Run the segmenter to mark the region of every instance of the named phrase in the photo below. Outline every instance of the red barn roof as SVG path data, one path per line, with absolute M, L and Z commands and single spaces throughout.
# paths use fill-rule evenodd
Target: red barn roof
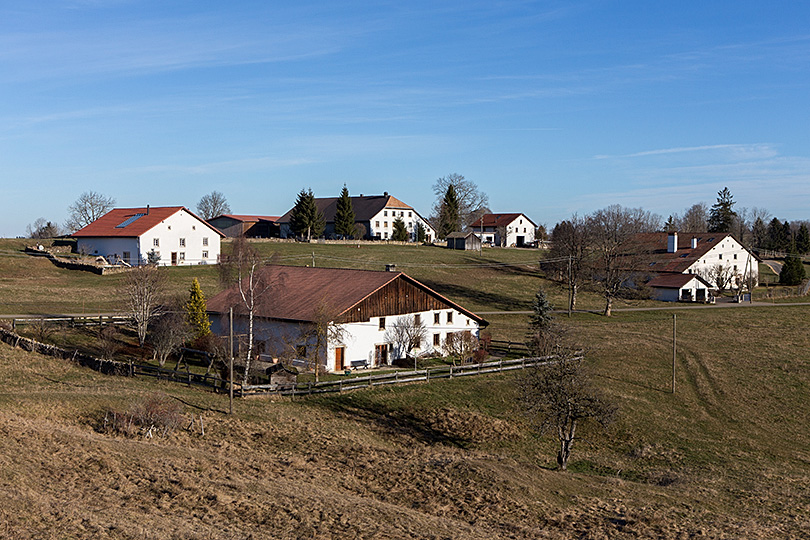
M 505 227 L 512 223 L 516 219 L 521 216 L 525 217 L 530 223 L 534 224 L 525 214 L 519 213 L 499 213 L 497 214 L 491 213 L 489 214 L 485 214 L 480 218 L 471 224 L 469 228 L 484 227 Z
M 182 206 L 168 207 L 122 208 L 113 209 L 93 222 L 72 234 L 73 237 L 139 237 L 158 225 L 164 220 L 181 211 L 185 211 L 223 238 L 224 234 L 190 211 Z

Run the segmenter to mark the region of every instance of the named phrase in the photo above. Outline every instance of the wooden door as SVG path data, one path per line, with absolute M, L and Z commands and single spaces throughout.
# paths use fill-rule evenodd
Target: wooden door
M 171 265 L 177 265 L 177 260 L 178 256 L 177 252 L 172 252 L 171 255 Z
M 375 360 L 374 365 L 376 366 L 387 365 L 388 361 L 388 347 L 387 343 L 382 345 L 375 345 Z
M 345 347 L 337 347 L 335 350 L 335 371 L 342 371 L 344 368 L 344 363 Z

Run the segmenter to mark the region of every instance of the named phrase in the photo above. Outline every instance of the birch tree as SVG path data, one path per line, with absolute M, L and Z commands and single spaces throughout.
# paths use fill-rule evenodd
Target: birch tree
M 163 312 L 162 308 L 166 286 L 166 278 L 163 269 L 153 265 L 144 265 L 129 270 L 126 274 L 123 287 L 123 294 L 126 300 L 127 313 L 131 318 L 136 329 L 140 346 L 144 346 L 150 322 Z

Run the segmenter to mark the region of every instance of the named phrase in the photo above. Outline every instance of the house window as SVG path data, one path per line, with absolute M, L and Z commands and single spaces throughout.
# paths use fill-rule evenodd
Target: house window
M 182 247 L 186 247 L 186 242 L 185 238 L 180 238 L 179 241 L 179 246 Z
M 409 211 L 408 213 L 408 217 L 412 217 L 412 212 Z
M 719 254 L 719 259 L 722 260 L 723 258 L 723 254 L 721 254 L 723 253 Z
M 421 349 L 422 345 L 422 340 L 421 336 L 416 336 L 415 340 L 414 341 L 414 349 Z
M 388 234 L 390 233 L 386 232 L 384 234 L 384 238 L 387 239 L 388 239 Z
M 414 325 L 416 325 L 417 326 L 421 324 L 421 314 L 415 314 L 414 317 Z
M 375 228 L 379 228 L 380 227 L 380 223 L 379 221 L 375 221 Z
M 441 334 L 437 333 L 433 333 L 433 346 L 435 347 L 439 347 L 441 343 Z
M 203 237 L 202 240 L 202 245 L 204 246 L 208 246 L 208 237 Z
M 159 247 L 159 240 L 158 238 L 154 238 L 153 241 L 153 246 L 155 247 Z
M 202 251 L 202 259 L 207 259 L 208 257 L 208 251 Z
M 439 325 L 440 323 L 440 314 L 438 313 L 434 313 L 434 325 Z
M 185 252 L 180 252 L 179 255 L 179 259 L 180 261 L 184 261 L 185 259 Z
M 453 313 L 452 311 L 448 311 L 446 315 L 447 320 L 447 324 L 452 324 L 453 320 Z
M 385 330 L 386 326 L 386 321 L 385 317 L 380 317 L 379 320 L 379 330 Z
M 386 228 L 388 227 L 388 223 L 386 220 L 383 224 L 383 227 Z
M 403 217 L 404 216 L 404 212 L 402 211 L 400 211 L 400 217 Z
M 737 253 L 733 254 L 733 259 L 736 260 L 737 260 L 737 254 L 735 254 Z
M 384 217 L 387 217 L 388 213 L 387 215 L 387 211 L 384 211 Z

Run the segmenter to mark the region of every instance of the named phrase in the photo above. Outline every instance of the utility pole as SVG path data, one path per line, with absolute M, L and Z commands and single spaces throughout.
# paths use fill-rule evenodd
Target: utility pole
M 315 266 L 315 261 L 314 250 L 312 253 L 312 268 L 316 267 Z
M 676 356 L 676 350 L 677 352 L 676 344 L 676 315 L 677 314 L 673 313 L 673 333 L 672 342 L 673 346 L 672 365 L 672 372 L 671 391 L 673 395 L 675 392 L 675 378 Z
M 571 307 L 573 294 L 572 271 L 572 257 L 570 254 L 568 257 L 568 282 L 569 286 L 568 309 L 568 317 L 570 318 L 572 315 L 572 305 Z
M 233 353 L 233 309 L 232 306 L 229 310 L 229 324 L 230 328 L 229 349 L 229 414 L 233 415 L 233 364 L 234 360 Z

